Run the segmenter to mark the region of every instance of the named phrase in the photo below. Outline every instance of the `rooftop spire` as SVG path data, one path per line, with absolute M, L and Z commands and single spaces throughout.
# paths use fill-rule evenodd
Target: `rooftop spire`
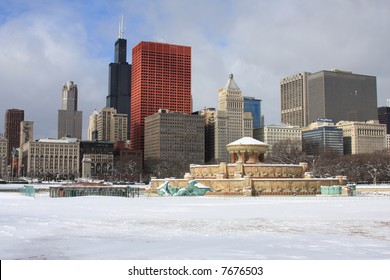
M 235 82 L 233 78 L 233 74 L 231 72 L 229 75 L 229 78 L 225 86 L 225 89 L 229 89 L 240 90 L 240 89 Z
M 118 37 L 119 39 L 123 39 L 124 27 L 123 18 L 123 14 L 120 18 L 119 24 L 119 28 Z

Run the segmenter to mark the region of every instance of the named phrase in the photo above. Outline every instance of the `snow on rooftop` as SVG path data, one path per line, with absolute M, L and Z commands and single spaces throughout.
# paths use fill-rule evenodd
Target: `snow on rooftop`
M 48 138 L 44 139 L 39 139 L 38 142 L 45 143 L 53 143 L 57 144 L 66 143 L 77 143 L 78 141 L 78 139 L 76 138 L 71 138 L 63 137 L 65 138 L 57 139 Z
M 269 145 L 261 141 L 255 139 L 251 137 L 244 137 L 242 138 L 237 140 L 233 142 L 228 144 L 227 146 L 242 145 L 258 145 L 267 146 Z

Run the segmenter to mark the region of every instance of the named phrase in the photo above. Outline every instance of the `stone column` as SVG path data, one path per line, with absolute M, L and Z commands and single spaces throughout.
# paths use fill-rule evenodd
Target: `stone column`
M 236 162 L 236 156 L 235 152 L 232 152 L 230 153 L 231 157 L 231 161 L 229 162 L 234 163 Z
M 243 196 L 252 196 L 252 181 L 250 176 L 246 176 L 244 177 L 243 192 Z
M 85 155 L 82 161 L 82 178 L 89 179 L 92 177 L 91 171 L 92 161 L 90 157 Z
M 246 151 L 244 150 L 242 151 L 240 151 L 242 160 L 242 163 L 246 163 Z

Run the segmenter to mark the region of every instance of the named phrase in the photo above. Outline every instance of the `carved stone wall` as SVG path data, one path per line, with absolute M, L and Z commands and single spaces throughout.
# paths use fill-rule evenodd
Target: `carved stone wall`
M 343 185 L 343 182 L 336 178 L 326 179 L 305 179 L 301 178 L 297 179 L 292 178 L 278 179 L 256 179 L 246 176 L 245 178 L 235 179 L 196 179 L 198 183 L 208 186 L 212 188 L 212 192 L 207 192 L 206 195 L 249 195 L 253 196 L 274 195 L 313 195 L 320 194 L 320 186 Z M 151 186 L 148 190 L 148 193 L 152 194 L 156 194 L 156 189 L 163 183 L 168 180 L 170 185 L 176 187 L 187 187 L 188 183 L 192 178 L 187 179 L 152 179 L 151 182 Z
M 190 165 L 190 174 L 196 179 L 202 179 L 207 178 L 211 179 L 216 178 L 235 178 L 249 176 L 255 178 L 303 178 L 304 174 L 304 167 L 300 165 L 289 165 L 267 164 L 243 164 L 241 163 L 227 164 L 223 162 L 219 165 Z

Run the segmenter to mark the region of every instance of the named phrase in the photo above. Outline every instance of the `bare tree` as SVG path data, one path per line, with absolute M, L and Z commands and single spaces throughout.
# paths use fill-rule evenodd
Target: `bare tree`
M 292 140 L 288 139 L 283 141 L 278 142 L 273 145 L 267 156 L 267 161 L 272 163 L 293 164 L 297 164 L 305 159 L 306 155 L 302 151 L 302 146 L 300 141 Z
M 153 160 L 149 160 L 145 162 L 145 173 L 158 178 L 167 178 L 172 177 L 179 178 L 183 178 L 185 173 L 190 171 L 189 170 L 189 165 L 188 161 L 172 160 L 160 160 L 157 159 Z

